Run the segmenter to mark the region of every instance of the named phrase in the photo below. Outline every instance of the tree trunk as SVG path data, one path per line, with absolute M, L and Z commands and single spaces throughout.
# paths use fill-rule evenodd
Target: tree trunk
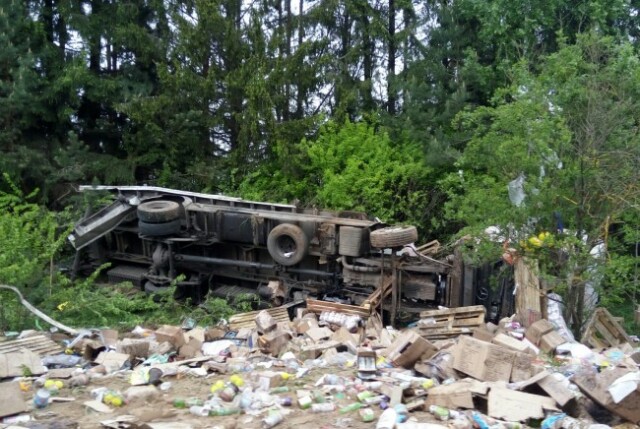
M 390 115 L 395 115 L 397 99 L 395 92 L 395 81 L 396 47 L 396 25 L 395 21 L 396 9 L 395 0 L 389 0 L 388 34 L 388 55 L 387 78 L 387 89 L 388 97 L 387 110 Z

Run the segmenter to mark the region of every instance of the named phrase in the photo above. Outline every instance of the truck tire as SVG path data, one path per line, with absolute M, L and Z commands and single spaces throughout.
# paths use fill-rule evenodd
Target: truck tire
M 139 220 L 148 223 L 166 223 L 180 218 L 180 206 L 177 202 L 165 200 L 156 200 L 142 203 L 137 207 L 137 212 Z
M 159 223 L 151 223 L 145 222 L 141 220 L 138 223 L 138 231 L 140 235 L 147 236 L 165 236 L 175 234 L 180 231 L 181 223 L 180 219 L 175 219 L 169 222 Z
M 391 248 L 400 247 L 414 242 L 418 239 L 417 230 L 414 226 L 392 226 L 372 231 L 370 235 L 370 242 L 372 247 L 379 248 Z
M 362 243 L 364 235 L 364 228 L 341 226 L 339 230 L 339 254 L 345 256 L 359 257 L 362 253 Z
M 273 260 L 279 264 L 285 266 L 292 266 L 302 261 L 307 253 L 309 244 L 308 239 L 300 227 L 292 224 L 283 223 L 277 226 L 270 231 L 267 241 L 267 248 Z

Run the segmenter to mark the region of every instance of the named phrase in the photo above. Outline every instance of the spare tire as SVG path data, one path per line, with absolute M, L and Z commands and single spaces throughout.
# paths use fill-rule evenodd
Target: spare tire
M 181 223 L 180 219 L 175 219 L 169 222 L 159 223 L 151 223 L 145 222 L 141 220 L 138 223 L 138 231 L 140 235 L 147 236 L 165 236 L 175 234 L 180 231 Z
M 418 236 L 416 227 L 412 226 L 390 226 L 370 232 L 370 242 L 372 247 L 379 248 L 391 248 L 400 247 L 414 242 L 417 240 Z
M 301 262 L 307 253 L 309 244 L 307 237 L 300 227 L 292 224 L 285 223 L 277 226 L 270 231 L 267 241 L 267 248 L 274 261 L 283 266 L 291 266 Z
M 172 221 L 180 217 L 180 206 L 177 202 L 165 200 L 155 200 L 142 203 L 137 208 L 138 219 L 147 223 L 163 223 Z

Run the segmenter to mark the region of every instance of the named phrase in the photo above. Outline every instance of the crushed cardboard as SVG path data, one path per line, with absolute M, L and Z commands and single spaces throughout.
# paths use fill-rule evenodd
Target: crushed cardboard
M 3 417 L 23 412 L 28 410 L 27 405 L 23 399 L 21 391 L 18 382 L 5 382 L 0 384 L 0 417 Z

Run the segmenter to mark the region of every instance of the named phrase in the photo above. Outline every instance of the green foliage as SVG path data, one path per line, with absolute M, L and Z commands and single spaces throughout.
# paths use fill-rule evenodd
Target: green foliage
M 640 89 L 640 63 L 633 48 L 627 43 L 616 44 L 612 39 L 592 33 L 579 37 L 577 45 L 568 45 L 545 59 L 540 76 L 530 75 L 526 63 L 513 70 L 514 84 L 495 93 L 492 107 L 482 107 L 459 114 L 456 125 L 468 131 L 471 137 L 456 165 L 460 170 L 440 182 L 450 197 L 445 207 L 448 218 L 477 231 L 482 226 L 495 225 L 511 246 L 520 248 L 521 253 L 531 254 L 541 261 L 543 274 L 558 277 L 559 292 L 564 292 L 574 329 L 578 332 L 583 323 L 584 291 L 587 283 L 602 284 L 602 262 L 588 253 L 603 236 L 605 227 L 629 210 L 636 210 L 639 195 L 637 161 L 640 157 L 640 145 L 636 123 L 640 104 L 636 95 Z M 621 272 L 629 272 L 622 259 L 617 259 L 610 269 L 607 299 L 616 301 L 625 288 Z M 542 231 L 555 232 L 558 215 L 562 219 L 569 234 L 559 234 L 546 244 L 531 244 L 529 237 Z M 524 199 L 520 205 L 511 204 L 508 190 L 509 182 L 524 177 Z M 565 255 L 561 264 L 556 261 L 558 254 Z
M 45 268 L 56 255 L 64 244 L 65 234 L 60 229 L 55 214 L 38 205 L 28 202 L 36 196 L 37 190 L 29 195 L 24 195 L 5 173 L 4 178 L 8 186 L 12 189 L 12 193 L 0 191 L 0 234 L 2 238 L 0 242 L 0 283 L 16 286 L 20 288 L 32 288 L 40 285 L 45 276 Z
M 293 147 L 282 143 L 277 146 L 275 161 L 247 177 L 240 185 L 240 192 L 245 198 L 281 201 L 298 200 L 302 206 L 314 206 L 338 210 L 350 210 L 363 211 L 389 222 L 405 222 L 421 224 L 426 215 L 425 208 L 428 202 L 427 189 L 430 177 L 430 170 L 424 166 L 419 146 L 406 142 L 392 142 L 386 131 L 364 123 L 346 123 L 341 126 L 329 121 L 320 131 L 316 141 L 304 140 L 298 145 Z

